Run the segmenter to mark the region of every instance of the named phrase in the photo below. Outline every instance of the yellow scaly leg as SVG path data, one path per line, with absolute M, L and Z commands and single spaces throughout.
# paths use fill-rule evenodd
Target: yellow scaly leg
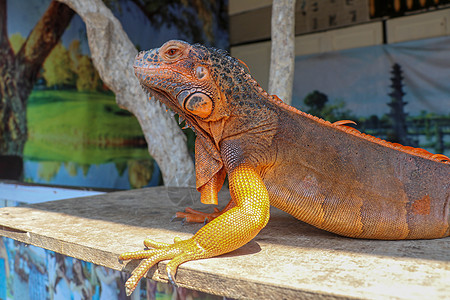
M 177 267 L 182 263 L 187 261 L 211 257 L 230 252 L 244 245 L 254 238 L 267 223 L 269 219 L 270 204 L 267 190 L 261 178 L 252 166 L 243 162 L 229 171 L 229 179 L 230 193 L 235 202 L 236 206 L 222 214 L 203 227 L 191 238 L 187 240 L 176 238 L 173 244 L 158 243 L 148 239 L 143 244 L 154 249 L 131 252 L 127 252 L 120 255 L 119 260 L 144 259 L 136 269 L 126 283 L 127 295 L 131 294 L 139 281 L 153 265 L 160 261 L 170 259 L 166 269 L 170 281 L 175 284 L 174 279 Z

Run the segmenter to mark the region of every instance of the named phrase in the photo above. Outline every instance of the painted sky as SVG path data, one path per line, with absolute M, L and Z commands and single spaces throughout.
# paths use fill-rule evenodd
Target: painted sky
M 136 8 L 134 4 L 128 1 L 121 1 L 122 12 L 115 11 L 115 15 L 121 22 L 125 30 L 134 44 L 139 44 L 143 49 L 152 48 L 160 45 L 170 38 L 181 38 L 174 28 L 170 29 L 164 26 L 156 31 L 145 16 Z M 8 24 L 8 35 L 19 33 L 26 38 L 46 10 L 51 0 L 39 0 L 23 1 L 11 0 L 7 2 Z M 69 26 L 64 33 L 62 40 L 63 44 L 68 47 L 72 40 L 77 39 L 81 42 L 80 46 L 83 54 L 89 54 L 89 48 L 86 33 L 86 28 L 84 23 L 78 15 L 75 15 L 72 20 Z
M 9 0 L 7 3 L 7 19 L 8 35 L 19 33 L 25 38 L 27 37 L 47 9 L 51 1 L 49 0 L 39 0 L 25 1 Z M 76 39 L 80 41 L 81 50 L 83 54 L 90 54 L 86 35 L 86 31 L 84 23 L 78 15 L 75 15 L 70 24 L 64 33 L 62 39 L 63 44 L 68 47 L 73 40 Z
M 346 102 L 346 107 L 352 111 L 356 116 L 382 115 L 389 112 L 389 107 L 386 103 L 390 101 L 388 94 L 391 90 L 391 72 L 393 63 L 398 63 L 403 70 L 405 99 L 408 103 L 405 109 L 411 115 L 416 115 L 423 111 L 445 114 L 450 114 L 450 37 L 439 37 L 430 39 L 347 50 L 314 55 L 296 57 L 293 104 L 301 108 L 305 96 L 315 90 L 325 93 L 331 102 L 342 100 Z
M 178 31 L 175 26 L 169 27 L 164 25 L 159 28 L 155 28 L 142 12 L 130 1 L 120 0 L 120 9 L 113 9 L 114 15 L 118 18 L 129 37 L 132 42 L 143 50 L 158 47 L 170 39 L 178 39 L 190 41 Z M 20 33 L 26 38 L 46 10 L 52 0 L 7 0 L 7 20 L 8 34 Z M 62 37 L 63 44 L 67 47 L 73 39 L 78 39 L 81 43 L 81 49 L 83 54 L 89 54 L 89 50 L 85 25 L 81 18 L 76 14 Z M 228 34 L 224 31 L 216 32 L 218 37 L 216 46 L 220 48 L 228 48 Z

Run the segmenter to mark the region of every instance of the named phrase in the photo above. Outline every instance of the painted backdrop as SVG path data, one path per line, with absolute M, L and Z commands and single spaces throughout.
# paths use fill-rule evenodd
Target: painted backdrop
M 362 131 L 394 142 L 424 148 L 434 153 L 441 153 L 450 156 L 450 36 L 393 44 L 369 47 L 297 57 L 295 63 L 295 71 L 293 105 L 311 113 L 332 121 L 343 119 L 355 120 L 358 124 L 357 128 Z
M 119 300 L 178 299 L 217 300 L 225 298 L 174 286 L 167 283 L 162 283 L 147 279 L 141 280 L 138 287 L 130 297 L 126 296 L 124 285 L 128 274 L 62 255 L 54 252 L 30 245 L 23 244 L 8 238 L 0 238 L 0 300 L 79 300 L 83 299 L 92 300 Z
M 19 62 L 32 60 L 38 71 L 26 76 L 13 76 L 0 78 L 4 83 L 13 78 L 18 93 L 25 90 L 25 95 L 9 98 L 3 94 L 2 102 L 11 109 L 0 109 L 1 116 L 13 121 L 2 124 L 7 126 L 0 138 L 0 154 L 23 157 L 24 178 L 26 182 L 99 188 L 136 188 L 160 184 L 161 180 L 158 166 L 148 153 L 146 143 L 137 120 L 130 113 L 116 106 L 114 95 L 101 81 L 91 61 L 84 23 L 78 15 L 63 10 L 58 3 L 47 0 L 7 0 L 6 5 L 6 14 L 1 14 L 0 21 L 6 22 L 9 44 L 2 44 L 2 51 L 8 52 L 6 63 L 13 74 L 19 75 L 20 69 L 12 70 Z M 138 49 L 156 48 L 169 39 L 182 39 L 192 42 L 200 42 L 222 48 L 228 48 L 226 13 L 226 1 L 162 1 L 138 0 L 130 1 L 116 0 L 107 2 Z M 40 47 L 45 39 L 44 30 L 63 32 L 61 38 L 47 55 Z M 50 29 L 41 29 L 59 17 L 66 22 L 55 22 Z M 28 48 L 38 52 L 38 59 L 30 57 Z M 48 14 L 51 9 L 57 11 L 57 15 Z M 20 103 L 24 109 L 13 110 Z M 21 115 L 25 109 L 27 115 Z M 31 90 L 26 89 L 31 84 Z M 39 67 L 39 60 L 43 61 Z

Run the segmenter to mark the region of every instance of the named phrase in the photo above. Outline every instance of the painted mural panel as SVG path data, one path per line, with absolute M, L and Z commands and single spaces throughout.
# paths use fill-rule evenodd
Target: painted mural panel
M 157 185 L 162 183 L 158 166 L 148 153 L 145 139 L 137 120 L 128 112 L 116 106 L 114 95 L 100 79 L 91 61 L 84 23 L 78 15 L 59 2 L 47 0 L 29 0 L 1 2 L 0 20 L 6 29 L 2 34 L 0 49 L 4 54 L 1 59 L 5 76 L 1 77 L 2 85 L 0 116 L 3 121 L 0 130 L 0 154 L 8 160 L 16 157 L 23 158 L 23 178 L 26 182 L 99 188 L 116 188 L 123 189 Z M 169 39 L 179 39 L 227 48 L 226 1 L 126 1 L 119 0 L 107 2 L 139 50 L 157 47 Z
M 450 155 L 450 37 L 435 38 L 401 43 L 369 47 L 298 57 L 296 59 L 293 105 L 303 110 L 331 121 L 342 119 L 355 120 L 358 124 L 357 128 L 362 131 L 390 141 L 423 148 L 435 153 Z
M 23 244 L 8 238 L 0 238 L 0 300 L 79 300 L 83 299 L 92 300 L 121 300 L 130 299 L 134 300 L 165 299 L 193 299 L 206 300 L 225 299 L 222 297 L 210 295 L 200 292 L 172 286 L 171 284 L 156 282 L 152 280 L 142 280 L 138 288 L 130 297 L 126 297 L 124 285 L 128 274 L 62 255 L 54 252 L 30 245 Z

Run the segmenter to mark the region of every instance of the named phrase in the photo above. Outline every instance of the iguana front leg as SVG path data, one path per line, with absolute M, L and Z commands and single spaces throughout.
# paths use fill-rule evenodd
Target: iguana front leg
M 166 268 L 169 280 L 173 283 L 177 267 L 182 263 L 187 261 L 211 257 L 230 252 L 242 246 L 254 238 L 267 223 L 269 219 L 270 204 L 267 190 L 260 176 L 256 171 L 254 167 L 245 161 L 235 148 L 223 147 L 222 151 L 225 157 L 224 161 L 228 171 L 230 192 L 236 206 L 225 212 L 200 229 L 193 237 L 187 240 L 181 240 L 176 238 L 174 244 L 158 243 L 148 239 L 143 244 L 154 249 L 124 253 L 120 255 L 119 260 L 144 259 L 140 266 L 136 269 L 126 283 L 127 294 L 131 294 L 138 282 L 154 264 L 160 261 L 170 259 Z

